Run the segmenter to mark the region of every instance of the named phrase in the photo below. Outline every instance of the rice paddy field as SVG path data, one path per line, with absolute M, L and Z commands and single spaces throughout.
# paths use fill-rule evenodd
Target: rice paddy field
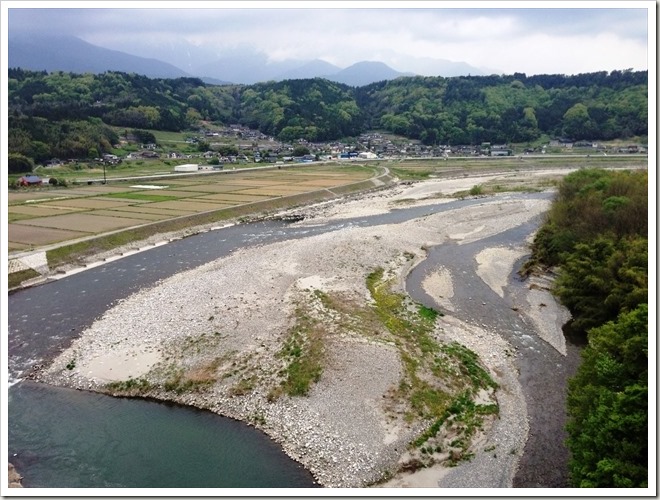
M 67 188 L 46 186 L 9 191 L 8 197 L 8 249 L 10 253 L 67 245 L 102 235 L 115 235 L 108 245 L 116 244 L 120 232 L 127 238 L 141 238 L 160 231 L 178 230 L 191 225 L 208 223 L 331 198 L 374 186 L 369 180 L 387 171 L 400 179 L 413 181 L 446 176 L 467 176 L 472 172 L 511 171 L 513 175 L 507 185 L 479 186 L 481 192 L 516 191 L 515 173 L 524 169 L 565 167 L 590 168 L 648 168 L 647 156 L 593 156 L 541 155 L 533 157 L 479 158 L 388 160 L 366 163 L 311 164 L 285 168 L 241 169 L 184 176 L 158 176 L 128 180 L 109 179 L 107 184 L 79 184 Z
M 270 169 L 225 173 L 221 172 L 172 178 L 160 178 L 110 182 L 104 185 L 85 185 L 66 188 L 47 186 L 10 191 L 8 195 L 8 249 L 10 253 L 54 245 L 177 218 L 199 214 L 212 213 L 245 205 L 254 205 L 255 210 L 271 201 L 323 191 L 333 194 L 331 189 L 346 187 L 374 177 L 379 172 L 379 168 L 352 164 L 343 166 L 309 166 L 286 169 Z

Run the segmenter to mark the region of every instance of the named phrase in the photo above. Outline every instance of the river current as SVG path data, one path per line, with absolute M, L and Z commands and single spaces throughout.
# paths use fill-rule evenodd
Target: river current
M 478 198 L 428 206 L 399 209 L 386 214 L 332 222 L 312 227 L 298 227 L 278 220 L 225 227 L 171 242 L 58 280 L 11 294 L 8 298 L 8 366 L 12 383 L 8 391 L 8 457 L 24 477 L 23 486 L 49 488 L 222 488 L 233 487 L 276 488 L 316 487 L 311 475 L 282 452 L 267 436 L 246 424 L 200 410 L 140 399 L 113 398 L 103 395 L 48 386 L 23 379 L 35 366 L 47 363 L 116 302 L 167 277 L 227 255 L 242 247 L 310 236 L 349 227 L 363 227 L 397 223 L 456 208 L 482 203 Z M 561 439 L 563 419 L 555 416 L 563 410 L 564 385 L 575 361 L 575 349 L 569 349 L 568 362 L 537 338 L 537 344 L 521 362 L 520 376 L 528 401 L 530 436 L 514 485 L 520 487 L 565 487 L 567 453 Z M 455 245 L 442 245 L 431 250 L 429 258 L 408 277 L 407 289 L 416 301 L 429 302 L 420 285 L 426 268 L 439 260 L 445 265 L 464 265 L 467 248 L 455 249 Z M 530 341 L 514 334 L 523 330 L 494 310 L 490 320 L 506 322 L 499 326 L 509 341 L 528 349 Z M 508 242 L 521 242 L 539 225 L 538 221 L 497 236 Z M 551 197 L 549 193 L 517 194 L 511 197 Z M 478 288 L 484 284 L 476 277 L 468 282 Z M 510 285 L 515 286 L 515 276 L 511 276 Z

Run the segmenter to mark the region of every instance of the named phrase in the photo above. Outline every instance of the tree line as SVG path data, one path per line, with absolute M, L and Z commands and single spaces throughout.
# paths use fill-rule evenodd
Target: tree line
M 574 139 L 605 140 L 648 135 L 648 76 L 646 71 L 616 71 L 573 75 L 538 75 L 528 77 L 524 74 L 457 77 L 403 77 L 356 88 L 319 78 L 260 83 L 252 85 L 210 85 L 197 78 L 153 79 L 134 74 L 111 72 L 101 74 L 47 73 L 13 68 L 8 71 L 10 152 L 30 156 L 23 141 L 26 135 L 38 142 L 44 142 L 30 134 L 41 127 L 33 120 L 46 119 L 50 124 L 69 123 L 60 130 L 65 135 L 74 122 L 77 129 L 89 128 L 91 134 L 69 140 L 72 148 L 60 156 L 72 157 L 95 141 L 97 151 L 107 150 L 100 136 L 99 123 L 130 128 L 174 131 L 195 130 L 203 120 L 225 125 L 235 123 L 255 129 L 284 141 L 329 141 L 356 136 L 369 130 L 379 129 L 417 139 L 428 145 L 532 142 L 543 135 Z
M 571 482 L 573 487 L 648 487 L 648 171 L 611 171 L 596 169 L 585 169 L 569 174 L 561 184 L 546 220 L 534 239 L 532 263 L 560 268 L 554 291 L 564 305 L 568 307 L 573 317 L 571 327 L 577 334 L 586 337 L 587 344 L 582 353 L 582 362 L 575 376 L 570 380 L 567 401 L 569 419 L 567 424 Z

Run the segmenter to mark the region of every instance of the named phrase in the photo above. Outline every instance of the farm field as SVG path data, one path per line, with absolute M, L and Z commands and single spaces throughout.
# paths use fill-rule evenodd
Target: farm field
M 176 178 L 114 182 L 104 185 L 75 186 L 68 188 L 55 187 L 33 188 L 10 192 L 8 196 L 8 252 L 19 252 L 93 236 L 184 216 L 213 212 L 246 204 L 256 204 L 279 198 L 335 188 L 366 180 L 374 176 L 378 170 L 371 167 L 351 166 L 316 166 L 281 169 L 209 174 Z
M 375 185 L 356 185 L 387 171 L 402 180 L 413 181 L 437 177 L 459 177 L 492 171 L 510 171 L 512 175 L 491 185 L 487 182 L 465 194 L 475 195 L 530 188 L 521 186 L 525 176 L 517 175 L 524 170 L 565 167 L 647 168 L 648 158 L 644 155 L 597 156 L 533 155 L 523 157 L 428 159 L 392 160 L 363 163 L 309 165 L 286 168 L 270 168 L 229 171 L 187 176 L 139 178 L 124 180 L 108 179 L 108 184 L 79 184 L 66 188 L 60 187 L 26 188 L 8 193 L 8 250 L 11 257 L 37 250 L 49 250 L 103 235 L 119 235 L 121 231 L 125 238 L 143 238 L 151 234 L 222 220 L 334 197 Z M 124 240 L 116 238 L 104 244 L 115 245 Z M 547 178 L 538 190 L 549 187 Z

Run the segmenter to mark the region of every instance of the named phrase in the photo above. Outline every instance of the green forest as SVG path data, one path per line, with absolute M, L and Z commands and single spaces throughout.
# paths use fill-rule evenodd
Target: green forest
M 197 130 L 202 120 L 221 125 L 242 124 L 283 141 L 302 139 L 321 142 L 353 137 L 370 130 L 383 130 L 418 140 L 427 145 L 447 145 L 491 143 L 525 143 L 543 136 L 595 140 L 645 138 L 648 133 L 648 73 L 628 70 L 574 75 L 537 75 L 528 77 L 524 74 L 456 77 L 403 77 L 359 87 L 352 87 L 319 78 L 260 83 L 252 85 L 210 85 L 197 78 L 151 79 L 140 75 L 115 72 L 95 74 L 50 73 L 8 69 L 9 152 L 36 162 L 53 157 L 76 158 L 107 153 L 116 137 L 109 126 L 168 131 Z
M 572 487 L 648 487 L 648 171 L 613 171 L 598 169 L 583 169 L 570 174 L 564 178 L 545 222 L 535 237 L 532 264 L 559 267 L 554 291 L 573 316 L 571 327 L 577 334 L 585 336 L 587 341 L 577 373 L 569 382 L 568 403 L 568 446 L 571 454 L 570 471 Z

